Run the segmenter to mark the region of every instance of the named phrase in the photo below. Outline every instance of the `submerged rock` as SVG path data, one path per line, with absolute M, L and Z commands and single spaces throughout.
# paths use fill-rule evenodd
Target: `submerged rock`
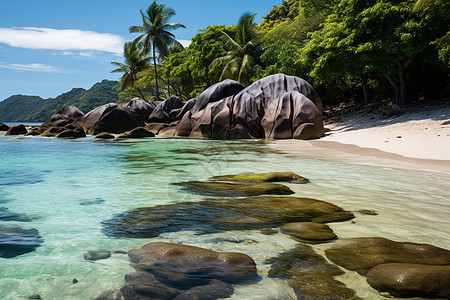
M 236 175 L 215 176 L 211 178 L 215 180 L 225 181 L 248 182 L 283 182 L 304 183 L 308 183 L 309 181 L 308 179 L 296 174 L 292 172 L 272 172 L 268 173 L 244 173 Z
M 442 266 L 438 266 L 417 264 L 389 263 L 379 265 L 371 269 L 367 274 L 367 282 L 374 288 L 381 292 L 387 292 L 396 297 L 415 297 L 438 298 L 450 298 L 450 265 Z
M 24 214 L 11 212 L 6 208 L 0 207 L 0 221 L 10 221 L 25 222 L 29 222 L 33 220 L 33 217 L 28 216 Z
M 348 269 L 356 271 L 364 276 L 370 269 L 378 265 L 389 263 L 405 263 L 431 265 L 450 265 L 450 251 L 445 249 L 439 248 L 431 245 L 391 241 L 384 238 L 374 237 L 372 238 L 354 238 L 343 241 L 338 246 L 325 250 L 327 258 L 339 265 Z
M 297 238 L 313 241 L 326 241 L 331 240 L 337 238 L 332 229 L 328 225 L 324 224 L 320 224 L 312 222 L 301 222 L 297 223 L 290 223 L 285 225 L 281 228 L 282 232 L 290 234 Z
M 270 195 L 289 195 L 294 193 L 291 189 L 283 185 L 275 183 L 254 183 L 248 184 L 228 182 L 212 181 L 208 182 L 198 181 L 188 181 L 175 184 L 182 187 L 182 190 L 198 194 L 212 196 L 247 196 Z
M 106 259 L 111 257 L 112 253 L 111 251 L 107 251 L 101 250 L 103 251 L 89 251 L 85 253 L 84 254 L 83 256 L 85 260 L 89 260 L 94 261 L 102 259 Z
M 287 279 L 289 285 L 293 288 L 295 293 L 299 299 L 334 299 L 338 300 L 351 299 L 357 299 L 355 291 L 348 288 L 341 282 L 334 279 L 334 276 L 345 274 L 339 267 L 330 264 L 321 256 L 314 251 L 311 246 L 299 243 L 295 248 L 286 252 L 282 253 L 277 257 L 270 258 L 265 262 L 272 265 L 269 272 L 269 277 L 276 278 Z
M 260 197 L 208 199 L 196 202 L 187 202 L 144 208 L 140 208 L 113 216 L 110 220 L 103 221 L 103 231 L 106 235 L 114 237 L 148 238 L 157 236 L 165 232 L 175 232 L 183 230 L 191 230 L 199 234 L 235 230 L 244 230 L 281 227 L 284 223 L 299 222 L 317 222 L 324 223 L 350 220 L 354 217 L 352 213 L 344 210 L 332 204 L 317 200 L 304 198 L 290 197 L 258 196 Z
M 149 243 L 137 249 L 128 251 L 129 259 L 136 264 L 134 268 L 138 270 L 144 270 L 149 273 L 151 273 L 160 280 L 182 283 L 186 280 L 178 278 L 178 275 L 184 276 L 189 285 L 193 281 L 201 280 L 201 278 L 213 278 L 222 280 L 231 283 L 243 281 L 257 277 L 256 265 L 252 258 L 245 254 L 234 252 L 218 252 L 193 246 L 159 242 L 161 243 Z M 163 274 L 161 268 L 168 272 L 175 272 L 172 274 Z
M 230 252 L 218 252 L 193 246 L 164 243 L 149 243 L 137 249 L 128 252 L 131 261 L 136 264 L 132 266 L 139 272 L 125 275 L 125 286 L 121 289 L 124 299 L 210 299 L 227 298 L 233 294 L 234 289 L 230 283 L 234 284 L 257 279 L 256 265 L 252 258 L 242 253 Z
M 11 126 L 10 126 L 8 130 L 5 134 L 5 136 L 20 135 L 28 134 L 26 133 L 28 132 L 26 128 L 23 124 L 19 124 L 21 125 Z
M 0 257 L 7 258 L 11 258 L 30 252 L 34 251 L 43 241 L 37 229 L 24 229 L 18 226 L 8 226 L 0 225 Z

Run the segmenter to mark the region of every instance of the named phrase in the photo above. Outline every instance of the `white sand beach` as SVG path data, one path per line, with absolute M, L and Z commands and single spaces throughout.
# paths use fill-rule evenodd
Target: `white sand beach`
M 436 105 L 411 108 L 397 116 L 383 119 L 378 112 L 354 114 L 344 117 L 338 122 L 329 122 L 324 126 L 329 130 L 324 137 L 319 140 L 306 141 L 288 140 L 275 141 L 275 147 L 284 152 L 299 153 L 327 158 L 347 159 L 357 162 L 368 164 L 376 164 L 437 172 L 450 176 L 450 105 Z

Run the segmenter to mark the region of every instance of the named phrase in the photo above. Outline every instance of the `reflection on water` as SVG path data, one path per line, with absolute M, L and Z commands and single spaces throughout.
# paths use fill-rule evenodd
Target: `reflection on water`
M 16 220 L 0 220 L 0 225 L 18 226 L 24 230 L 36 229 L 44 242 L 33 251 L 13 258 L 0 258 L 0 299 L 18 299 L 38 293 L 44 299 L 90 299 L 104 290 L 120 288 L 123 284 L 124 274 L 133 272 L 126 255 L 114 255 L 108 259 L 96 262 L 84 261 L 83 254 L 90 250 L 115 250 L 154 241 L 172 242 L 198 246 L 218 251 L 234 251 L 248 254 L 256 261 L 261 279 L 259 283 L 236 287 L 232 299 L 295 299 L 295 294 L 283 279 L 269 277 L 270 264 L 265 263 L 267 259 L 294 248 L 298 242 L 276 230 L 271 235 L 261 234 L 260 227 L 242 230 L 224 225 L 232 210 L 219 211 L 210 207 L 203 211 L 189 210 L 206 199 L 201 195 L 182 193 L 173 183 L 205 180 L 212 176 L 253 172 L 291 171 L 310 179 L 312 183 L 301 185 L 287 184 L 297 197 L 318 199 L 334 204 L 355 214 L 355 220 L 329 224 L 339 237 L 379 236 L 399 241 L 426 243 L 449 249 L 450 244 L 449 199 L 450 183 L 436 175 L 413 171 L 360 165 L 299 155 L 285 155 L 274 150 L 264 141 L 223 141 L 168 139 L 148 139 L 140 141 L 112 142 L 94 142 L 89 138 L 71 141 L 37 138 L 17 139 L 0 136 L 0 151 L 1 171 L 0 202 L 4 213 L 14 213 L 24 217 L 39 216 L 27 222 Z M 206 231 L 185 219 L 177 217 L 178 225 L 154 238 L 110 238 L 102 232 L 102 221 L 127 212 L 145 207 L 169 207 L 171 203 L 174 213 L 184 209 L 188 211 L 187 216 L 203 217 L 219 226 L 223 225 L 221 230 Z M 364 280 L 349 271 L 338 278 L 357 291 L 359 296 L 369 299 L 381 299 Z M 313 245 L 314 250 L 320 254 L 334 243 Z M 185 220 L 190 227 L 181 225 Z M 357 213 L 364 210 L 372 214 Z

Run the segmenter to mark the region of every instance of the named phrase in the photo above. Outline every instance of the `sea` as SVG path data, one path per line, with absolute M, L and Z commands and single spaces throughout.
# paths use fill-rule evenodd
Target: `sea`
M 43 299 L 93 299 L 105 291 L 121 289 L 125 274 L 134 272 L 126 254 L 115 254 L 105 260 L 89 261 L 84 259 L 84 253 L 91 250 L 113 250 L 126 249 L 158 241 L 187 244 L 218 251 L 233 251 L 248 254 L 256 261 L 261 281 L 244 285 L 236 285 L 232 299 L 297 299 L 286 281 L 267 276 L 270 265 L 264 264 L 265 260 L 295 247 L 297 241 L 282 233 L 267 235 L 258 230 L 232 231 L 202 234 L 186 230 L 165 233 L 153 238 L 115 238 L 107 236 L 102 229 L 102 221 L 132 209 L 190 201 L 202 201 L 202 196 L 181 191 L 175 183 L 193 180 L 206 180 L 212 176 L 256 172 L 290 171 L 311 179 L 309 184 L 287 184 L 297 196 L 327 201 L 355 213 L 355 220 L 329 224 L 340 239 L 355 237 L 382 237 L 398 241 L 424 243 L 450 249 L 450 182 L 440 175 L 420 171 L 361 164 L 297 154 L 287 154 L 276 150 L 271 141 L 255 140 L 229 141 L 151 138 L 116 142 L 95 140 L 91 137 L 71 140 L 37 137 L 11 137 L 0 135 L 0 217 L 0 227 L 12 227 L 39 233 L 42 242 L 35 250 L 12 258 L 0 257 L 0 299 L 24 299 L 37 294 Z M 362 299 L 383 299 L 362 277 L 351 271 L 337 278 L 355 290 Z M 320 255 L 332 243 L 312 245 Z M 371 211 L 376 213 L 363 214 L 358 211 Z

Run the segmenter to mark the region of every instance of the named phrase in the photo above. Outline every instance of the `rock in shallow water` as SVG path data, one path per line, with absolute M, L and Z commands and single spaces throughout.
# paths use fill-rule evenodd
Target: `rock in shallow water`
M 165 232 L 176 232 L 182 230 L 190 230 L 195 231 L 199 234 L 235 230 L 246 230 L 279 227 L 286 223 L 297 222 L 311 222 L 324 223 L 350 220 L 354 217 L 352 213 L 343 210 L 339 207 L 329 203 L 313 199 L 290 197 L 258 196 L 260 197 L 208 199 L 196 202 L 186 202 L 138 209 L 116 215 L 109 220 L 103 221 L 103 231 L 106 235 L 114 237 L 126 237 L 143 238 L 154 237 Z
M 271 172 L 267 173 L 246 173 L 235 175 L 214 176 L 212 179 L 222 181 L 248 182 L 281 182 L 304 183 L 308 183 L 309 181 L 308 179 L 296 174 L 292 172 Z
M 295 237 L 306 240 L 315 241 L 326 241 L 331 240 L 337 238 L 332 229 L 328 225 L 324 224 L 320 224 L 312 222 L 299 222 L 297 223 L 292 223 L 284 225 L 281 229 L 285 233 L 291 234 Z
M 229 196 L 247 196 L 270 195 L 289 195 L 294 193 L 291 189 L 283 185 L 275 183 L 237 183 L 229 182 L 211 181 L 207 182 L 201 181 L 188 181 L 175 184 L 182 187 L 182 190 L 202 195 L 215 196 L 220 196 L 224 197 Z
M 392 295 L 398 297 L 415 297 L 438 298 L 450 298 L 450 265 L 444 266 L 437 266 L 418 264 L 388 263 L 379 265 L 371 269 L 367 274 L 367 281 L 371 286 L 381 292 L 388 292 Z
M 5 136 L 20 135 L 28 134 L 26 133 L 28 132 L 27 130 L 23 124 L 19 124 L 21 125 L 11 126 L 10 126 L 8 130 L 5 134 Z
M 18 226 L 6 226 L 0 225 L 0 257 L 7 258 L 11 258 L 30 252 L 34 251 L 43 241 L 37 229 L 24 229 Z
M 135 263 L 134 268 L 139 272 L 126 275 L 125 279 L 126 285 L 121 289 L 124 299 L 210 299 L 227 298 L 233 294 L 234 289 L 230 283 L 238 283 L 258 279 L 256 265 L 252 258 L 242 253 L 230 252 L 218 252 L 193 246 L 164 243 L 149 243 L 137 249 L 128 252 L 131 261 Z
M 0 123 L 0 131 L 8 131 L 9 130 L 9 126 L 3 123 Z
M 110 251 L 89 251 L 85 253 L 84 254 L 83 256 L 85 260 L 89 260 L 93 261 L 110 258 L 112 254 L 112 252 Z
M 450 251 L 430 245 L 422 244 L 399 242 L 392 241 L 384 238 L 374 237 L 372 238 L 356 238 L 343 241 L 338 245 L 325 251 L 327 258 L 339 265 L 348 269 L 356 271 L 361 274 L 365 275 L 369 270 L 378 265 L 388 263 L 406 263 L 432 265 L 450 265 Z
M 300 243 L 293 249 L 282 253 L 277 257 L 270 258 L 265 262 L 272 264 L 269 273 L 269 277 L 276 278 L 287 279 L 289 284 L 293 289 L 299 299 L 317 300 L 322 299 L 332 299 L 341 300 L 348 299 L 360 299 L 355 295 L 355 291 L 348 288 L 341 282 L 334 279 L 334 276 L 345 274 L 339 267 L 330 264 L 321 256 L 315 252 L 311 246 Z

